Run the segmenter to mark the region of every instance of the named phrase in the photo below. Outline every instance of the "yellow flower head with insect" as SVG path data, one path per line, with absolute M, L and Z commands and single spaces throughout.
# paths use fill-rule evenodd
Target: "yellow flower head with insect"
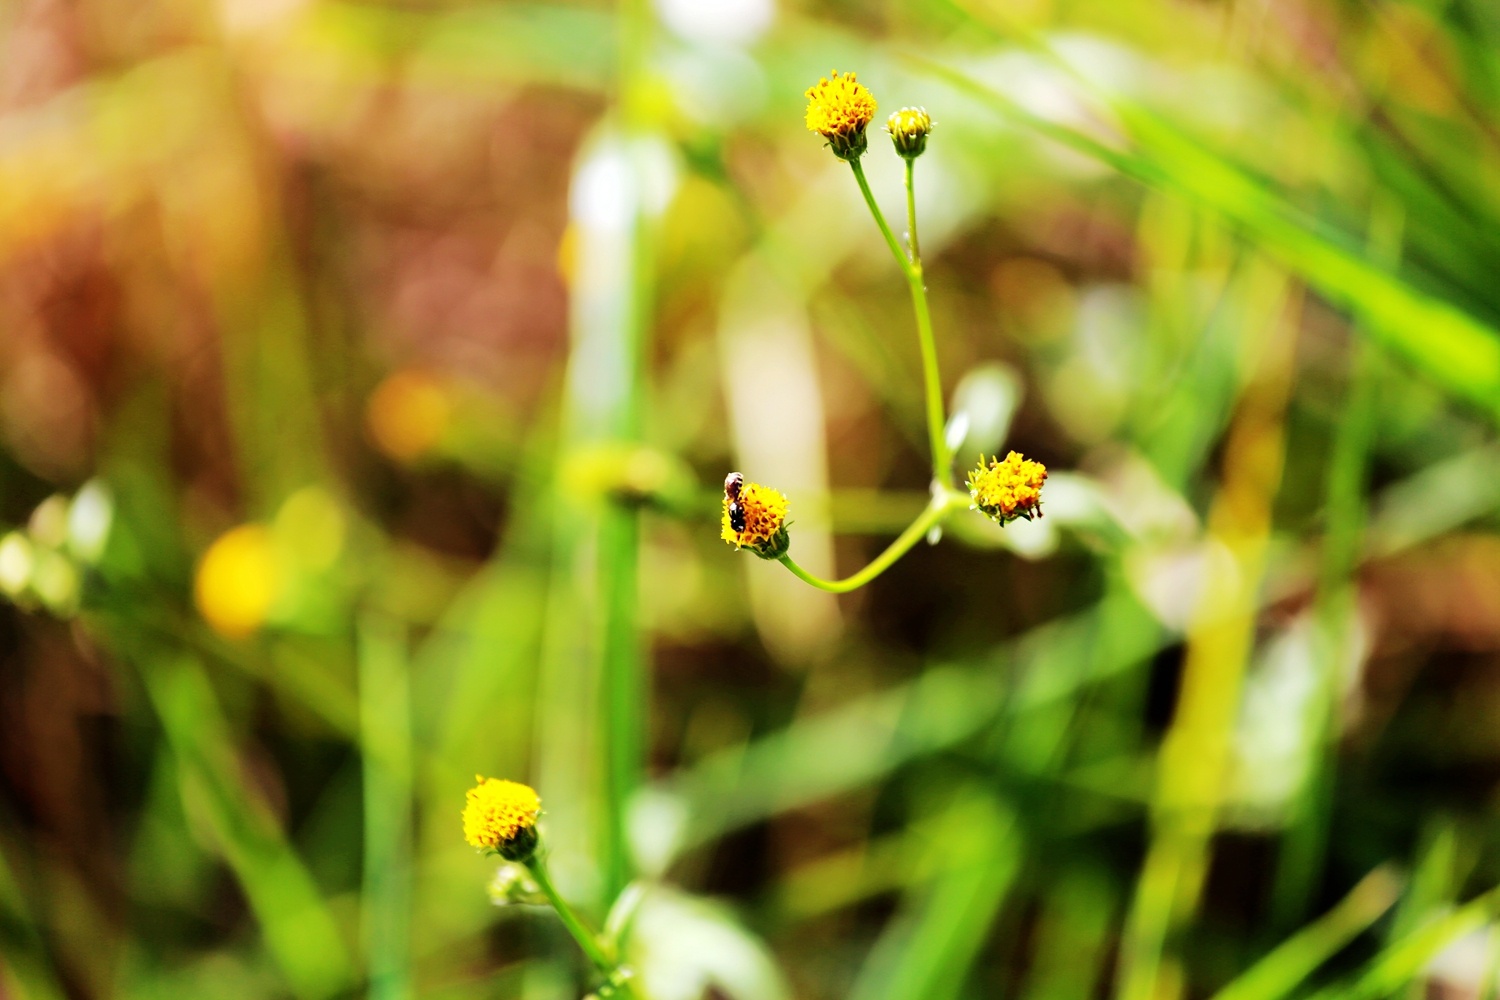
M 511 861 L 527 861 L 534 853 L 538 839 L 536 825 L 540 810 L 540 799 L 535 790 L 524 784 L 506 780 L 476 776 L 477 785 L 466 793 L 466 803 L 463 813 L 464 836 L 469 844 L 487 853 L 496 853 Z
M 745 480 L 741 473 L 730 473 L 725 480 L 722 516 L 721 537 L 738 548 L 748 548 L 761 558 L 777 559 L 786 553 L 789 543 L 786 521 L 788 502 L 785 496 L 775 489 Z
M 972 500 L 971 509 L 978 509 L 1002 526 L 1017 519 L 1030 519 L 1041 516 L 1041 490 L 1047 477 L 1047 470 L 1042 463 L 1027 459 L 1017 451 L 1010 451 L 1004 460 L 995 459 L 987 460 L 981 454 L 979 464 L 970 474 L 967 482 Z
M 805 116 L 806 128 L 824 137 L 834 154 L 847 161 L 857 160 L 867 149 L 866 127 L 874 120 L 877 104 L 870 90 L 858 82 L 854 73 L 843 75 L 835 70 L 830 78 L 823 78 L 805 93 L 809 102 Z

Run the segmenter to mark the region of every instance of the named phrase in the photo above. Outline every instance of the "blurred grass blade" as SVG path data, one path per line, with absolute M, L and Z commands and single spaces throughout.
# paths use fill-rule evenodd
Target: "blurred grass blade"
M 1500 420 L 1500 333 L 1448 302 L 1426 294 L 1349 247 L 1350 241 L 1328 234 L 1327 227 L 1300 212 L 1225 157 L 1217 155 L 1153 113 L 1117 95 L 1092 94 L 1107 104 L 1127 130 L 1128 149 L 1112 148 L 1074 128 L 1050 122 L 1022 109 L 1013 99 L 959 71 L 928 60 L 917 60 L 922 69 L 1011 119 L 1018 120 L 1077 151 L 1097 159 L 1146 184 L 1176 193 L 1216 212 L 1236 226 L 1264 252 L 1308 282 L 1326 298 L 1360 318 L 1361 328 L 1451 393 L 1469 402 L 1493 420 Z M 1051 60 L 1068 69 L 1067 62 L 1043 47 Z
M 1393 996 L 1416 977 L 1436 956 L 1461 937 L 1481 929 L 1495 917 L 1497 904 L 1500 900 L 1500 889 L 1492 890 L 1451 912 L 1432 918 L 1409 934 L 1385 948 L 1362 972 L 1349 981 L 1326 988 L 1313 995 L 1312 1000 L 1372 1000 Z
M 412 814 L 413 769 L 408 671 L 405 635 L 397 624 L 371 613 L 360 625 L 358 660 L 364 805 L 363 913 L 362 925 L 370 1000 L 403 1000 L 411 996 Z
M 909 891 L 898 914 L 876 944 L 850 995 L 851 1000 L 956 1000 L 962 993 L 971 967 L 979 957 L 991 927 L 1021 864 L 1021 844 L 1013 815 L 977 789 L 966 789 L 962 804 L 951 808 L 943 823 L 915 828 L 908 840 L 917 840 L 917 831 L 932 838 L 927 844 L 910 844 L 911 864 L 929 864 L 937 869 L 928 882 Z
M 1358 620 L 1353 575 L 1358 568 L 1365 537 L 1369 471 L 1377 428 L 1377 384 L 1385 366 L 1374 343 L 1368 338 L 1354 338 L 1349 346 L 1343 403 L 1334 426 L 1332 451 L 1325 476 L 1325 532 L 1313 618 L 1316 682 L 1302 715 L 1307 730 L 1305 779 L 1290 801 L 1273 887 L 1272 925 L 1287 929 L 1303 921 L 1326 855 L 1337 760 L 1333 745 L 1340 731 L 1339 696 L 1355 643 L 1353 636 Z M 1382 200 L 1371 222 L 1370 250 L 1382 261 L 1393 264 L 1399 259 L 1404 217 L 1399 207 Z
M 1087 612 L 1042 626 L 996 651 L 990 665 L 978 668 L 932 667 L 912 683 L 851 700 L 839 708 L 763 738 L 748 747 L 720 751 L 654 786 L 637 808 L 640 813 L 686 809 L 678 838 L 662 836 L 650 849 L 668 853 L 702 843 L 747 824 L 875 781 L 901 764 L 954 745 L 993 723 L 1001 712 L 1025 712 L 1067 697 L 1084 685 L 1133 667 L 1157 652 L 1165 639 L 1133 597 L 1117 593 Z M 1134 618 L 1143 628 L 1121 629 L 1122 616 Z M 1118 641 L 1096 647 L 1102 629 Z M 1013 694 L 1007 691 L 1007 677 L 1021 675 Z
M 259 797 L 246 788 L 217 698 L 199 663 L 181 656 L 173 661 L 141 662 L 140 674 L 178 761 L 182 792 L 188 813 L 201 818 L 240 883 L 263 934 L 267 950 L 281 970 L 293 995 L 310 1000 L 340 995 L 353 986 L 352 967 L 336 923 L 313 880 Z
M 1249 969 L 1214 995 L 1213 1000 L 1278 1000 L 1291 995 L 1307 978 L 1389 910 L 1397 897 L 1400 886 L 1392 871 L 1383 867 L 1376 869 L 1359 882 L 1349 894 L 1327 913 L 1286 940 Z
M 1231 746 L 1246 667 L 1252 650 L 1272 523 L 1272 507 L 1281 485 L 1285 455 L 1285 412 L 1292 382 L 1295 330 L 1287 314 L 1296 315 L 1290 302 L 1268 334 L 1257 375 L 1246 390 L 1224 448 L 1224 475 L 1209 512 L 1209 534 L 1226 555 L 1207 572 L 1196 600 L 1174 715 L 1159 750 L 1151 838 L 1122 945 L 1118 995 L 1125 1000 L 1149 1000 L 1176 995 L 1183 978 L 1177 955 L 1168 955 L 1170 942 L 1196 912 L 1206 879 L 1213 837 L 1231 771 Z
M 0 941 L 5 945 L 0 952 L 0 999 L 14 995 L 18 1000 L 61 1000 L 65 995 L 50 966 L 43 939 L 3 851 L 0 851 Z

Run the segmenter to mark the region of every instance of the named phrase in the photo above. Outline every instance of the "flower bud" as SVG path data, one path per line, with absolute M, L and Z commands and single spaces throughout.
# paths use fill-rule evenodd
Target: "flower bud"
M 927 138 L 935 125 L 924 108 L 915 108 L 905 107 L 893 113 L 888 118 L 885 129 L 890 136 L 897 153 L 907 160 L 911 160 L 922 154 L 926 148 Z

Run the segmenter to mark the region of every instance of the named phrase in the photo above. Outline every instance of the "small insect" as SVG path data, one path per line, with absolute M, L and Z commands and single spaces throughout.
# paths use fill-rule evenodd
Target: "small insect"
M 740 493 L 744 483 L 744 477 L 739 473 L 733 472 L 726 476 L 724 484 L 724 491 L 728 504 L 728 512 L 731 529 L 737 533 L 744 532 L 746 528 L 746 522 L 744 508 L 739 502 Z

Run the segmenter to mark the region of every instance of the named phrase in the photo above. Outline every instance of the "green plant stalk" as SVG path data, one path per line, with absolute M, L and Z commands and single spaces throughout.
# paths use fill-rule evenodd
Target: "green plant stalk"
M 859 588 L 877 577 L 909 550 L 934 527 L 940 524 L 952 511 L 969 506 L 970 496 L 954 490 L 948 490 L 934 498 L 925 510 L 878 556 L 862 569 L 849 577 L 835 581 L 826 580 L 809 573 L 793 560 L 789 554 L 781 556 L 780 561 L 795 575 L 810 585 L 831 593 L 846 593 Z
M 618 965 L 605 951 L 592 931 L 585 925 L 559 893 L 551 880 L 540 849 L 525 864 L 564 926 L 599 973 L 608 977 L 617 971 Z
M 945 488 L 950 485 L 951 461 L 945 438 L 945 413 L 935 340 L 925 286 L 923 270 L 918 248 L 913 181 L 913 162 L 906 161 L 906 182 L 910 246 L 910 253 L 905 252 L 878 207 L 859 161 L 853 160 L 850 165 L 868 207 L 891 251 L 907 279 L 914 307 L 922 361 L 928 430 L 934 480 Z

